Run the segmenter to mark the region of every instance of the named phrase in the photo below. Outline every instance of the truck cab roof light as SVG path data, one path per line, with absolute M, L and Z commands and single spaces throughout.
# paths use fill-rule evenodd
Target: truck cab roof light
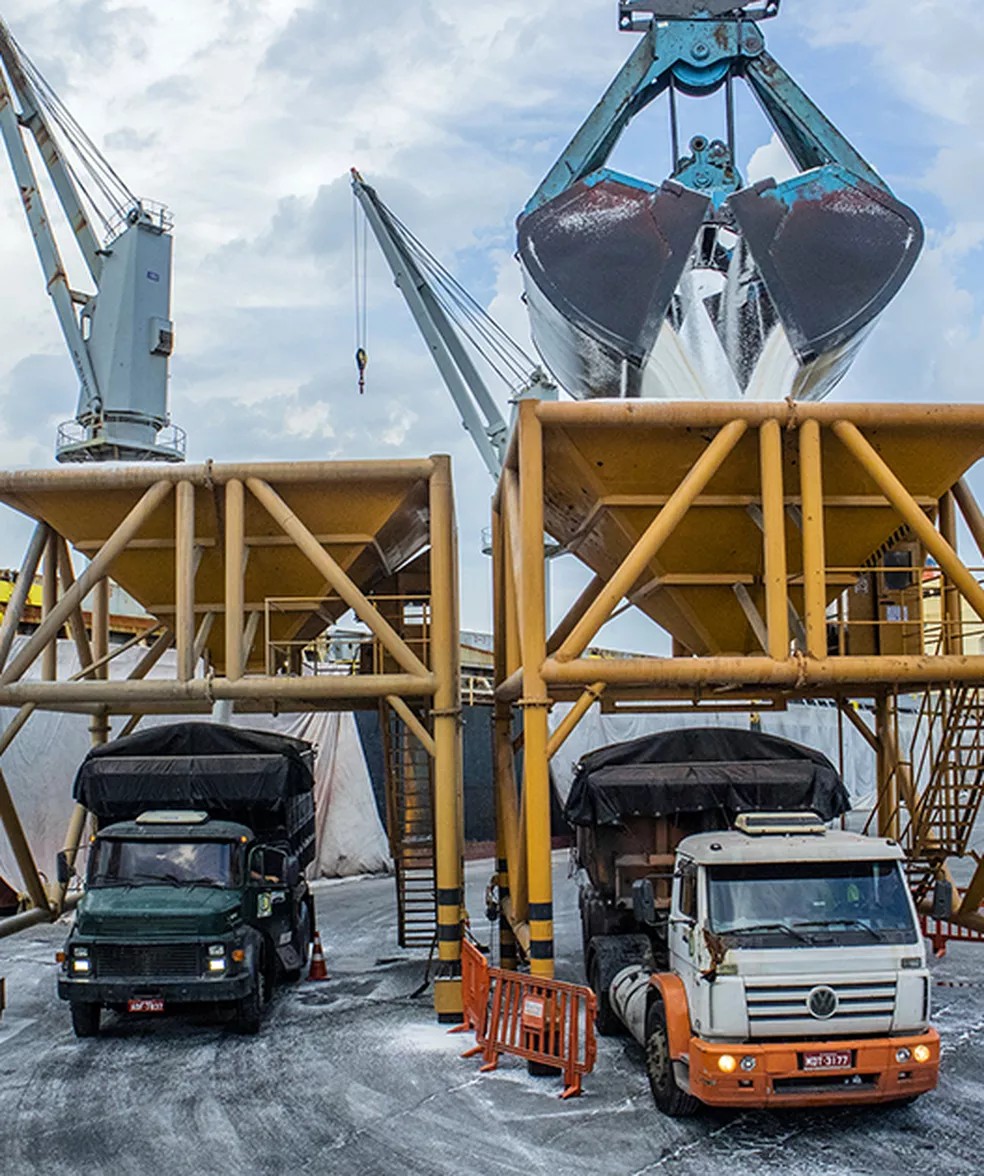
M 746 812 L 738 815 L 735 822 L 736 829 L 750 836 L 777 835 L 823 835 L 826 831 L 825 823 L 815 812 Z
M 141 813 L 136 819 L 137 824 L 154 825 L 181 824 L 187 825 L 203 824 L 209 820 L 209 814 L 203 811 L 181 810 L 154 810 Z

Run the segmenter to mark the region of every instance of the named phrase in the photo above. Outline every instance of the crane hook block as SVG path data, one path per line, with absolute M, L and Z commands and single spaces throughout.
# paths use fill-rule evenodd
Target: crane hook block
M 362 348 L 358 348 L 355 355 L 356 363 L 359 374 L 359 387 L 360 395 L 364 393 L 365 385 L 365 372 L 368 362 L 368 357 L 366 351 Z

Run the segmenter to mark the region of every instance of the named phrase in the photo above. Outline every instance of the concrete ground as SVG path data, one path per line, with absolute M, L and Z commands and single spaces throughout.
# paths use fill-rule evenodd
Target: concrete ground
M 0 942 L 0 975 L 7 976 L 8 1010 L 0 1022 L 0 1175 L 5 1176 L 226 1174 L 411 1174 L 422 1173 L 703 1174 L 813 1176 L 931 1171 L 954 1176 L 981 1172 L 977 1117 L 984 1102 L 984 947 L 955 945 L 935 969 L 935 1020 L 944 1039 L 942 1086 L 912 1107 L 813 1112 L 704 1113 L 692 1120 L 670 1121 L 653 1109 L 638 1047 L 622 1039 L 600 1039 L 598 1063 L 580 1099 L 560 1102 L 558 1080 L 530 1078 L 521 1063 L 505 1059 L 495 1074 L 479 1075 L 477 1060 L 458 1058 L 469 1038 L 449 1035 L 433 1021 L 429 993 L 413 996 L 424 977 L 425 957 L 395 948 L 393 882 L 369 878 L 318 887 L 318 906 L 332 980 L 324 984 L 304 983 L 277 995 L 260 1036 L 249 1040 L 206 1020 L 107 1017 L 100 1039 L 76 1041 L 66 1007 L 55 998 L 55 955 L 65 928 L 39 928 Z M 557 854 L 558 974 L 578 979 L 576 898 L 563 854 Z M 470 906 L 480 940 L 488 936 L 481 897 L 489 862 L 468 867 Z

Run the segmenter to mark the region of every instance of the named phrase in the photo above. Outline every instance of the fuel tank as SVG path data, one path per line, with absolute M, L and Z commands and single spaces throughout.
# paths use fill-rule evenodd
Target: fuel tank
M 519 256 L 535 345 L 556 379 L 574 398 L 773 399 L 822 399 L 844 375 L 867 334 L 908 277 L 923 245 L 924 231 L 916 213 L 893 196 L 837 164 L 826 164 L 779 183 L 771 180 L 733 191 L 720 201 L 671 179 L 658 186 L 603 168 L 518 218 Z

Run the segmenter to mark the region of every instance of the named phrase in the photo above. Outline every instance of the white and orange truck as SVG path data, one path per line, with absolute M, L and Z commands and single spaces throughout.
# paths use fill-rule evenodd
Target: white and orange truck
M 755 731 L 709 728 L 666 732 L 592 753 L 580 762 L 565 812 L 577 831 L 577 859 L 586 971 L 599 1003 L 597 1028 L 603 1033 L 629 1032 L 643 1046 L 653 1099 L 660 1110 L 675 1117 L 692 1113 L 703 1104 L 728 1107 L 802 1106 L 911 1101 L 937 1085 L 940 1037 L 930 1024 L 930 980 L 925 950 L 898 843 L 830 827 L 849 807 L 848 795 L 830 761 L 814 750 Z

